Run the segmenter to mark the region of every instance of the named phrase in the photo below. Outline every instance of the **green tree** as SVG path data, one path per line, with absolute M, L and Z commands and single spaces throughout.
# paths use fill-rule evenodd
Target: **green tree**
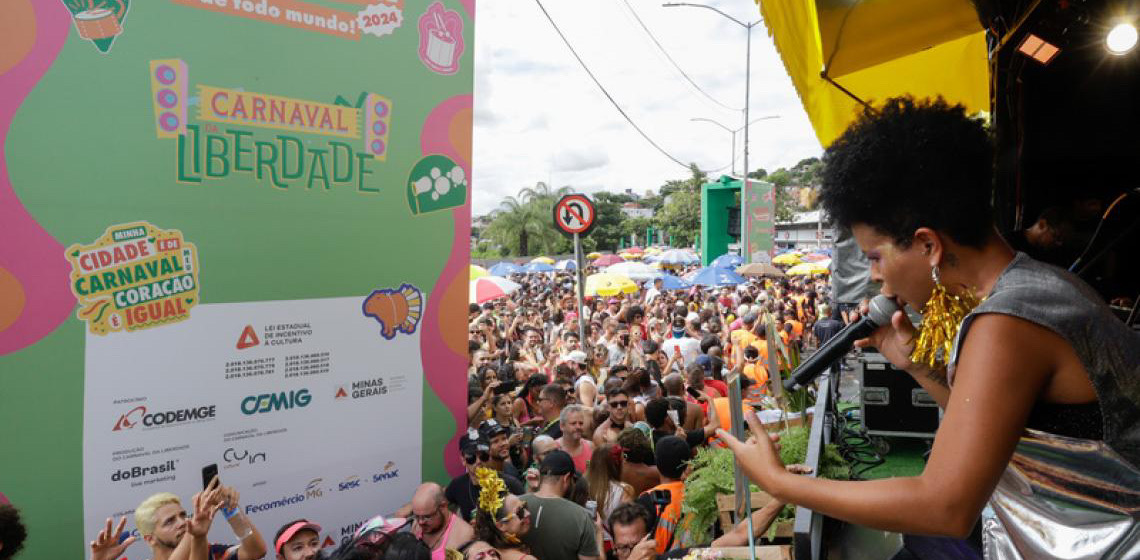
M 628 195 L 603 192 L 596 193 L 593 197 L 596 212 L 595 227 L 586 238 L 595 244 L 590 250 L 600 250 L 617 251 L 622 235 L 622 224 L 625 218 L 621 210 L 621 204 L 629 199 Z M 585 239 L 582 244 L 586 245 Z
M 532 238 L 540 237 L 544 228 L 541 216 L 537 213 L 534 205 L 524 202 L 513 196 L 508 196 L 501 202 L 500 206 L 493 214 L 493 221 L 487 229 L 488 236 L 509 250 L 511 254 L 524 256 L 529 255 L 532 247 Z

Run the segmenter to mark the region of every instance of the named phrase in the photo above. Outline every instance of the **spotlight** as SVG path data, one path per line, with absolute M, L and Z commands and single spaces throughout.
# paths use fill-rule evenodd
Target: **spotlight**
M 1108 51 L 1114 55 L 1123 55 L 1131 51 L 1137 45 L 1138 35 L 1136 27 L 1129 23 L 1120 23 L 1113 27 L 1106 36 L 1105 44 Z
M 1029 33 L 1018 46 L 1018 51 L 1039 63 L 1045 65 L 1052 61 L 1055 56 L 1060 53 L 1060 48 L 1049 42 L 1034 34 Z

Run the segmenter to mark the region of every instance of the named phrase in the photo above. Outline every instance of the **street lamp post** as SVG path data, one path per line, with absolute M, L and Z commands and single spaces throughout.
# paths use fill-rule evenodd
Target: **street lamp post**
M 752 29 L 759 21 L 744 23 L 713 6 L 683 2 L 664 3 L 665 7 L 685 6 L 702 8 L 714 11 L 745 29 L 747 38 L 746 50 L 745 99 L 743 112 L 744 146 L 744 178 L 742 196 L 748 193 L 749 120 L 750 98 L 750 46 Z M 755 560 L 755 540 L 752 523 L 751 494 L 749 484 L 737 460 L 734 464 L 735 494 L 735 511 L 746 519 L 750 560 Z M 732 433 L 737 438 L 743 440 L 743 430 L 742 395 L 739 374 L 731 380 L 729 403 Z M 745 262 L 750 262 L 751 255 L 747 241 L 745 241 Z M 742 212 L 747 205 L 742 201 Z M 741 224 L 746 225 L 743 214 Z M 779 381 L 778 371 L 774 378 Z
M 713 119 L 701 117 L 690 118 L 690 121 L 694 121 L 707 122 L 715 125 L 729 132 L 732 137 L 731 159 L 730 160 L 732 167 L 731 173 L 735 176 L 735 154 L 736 134 L 746 127 L 741 127 L 736 129 L 732 129 Z M 752 120 L 747 126 L 760 121 L 779 118 L 779 115 L 769 115 Z

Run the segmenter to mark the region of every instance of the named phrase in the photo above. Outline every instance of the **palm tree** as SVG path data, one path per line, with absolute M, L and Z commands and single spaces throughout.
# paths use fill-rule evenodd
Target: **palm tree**
M 501 203 L 499 208 L 493 214 L 493 220 L 488 229 L 488 234 L 495 238 L 504 246 L 516 248 L 519 255 L 529 255 L 530 242 L 531 237 L 541 237 L 544 226 L 541 216 L 536 210 L 534 205 L 524 202 L 513 196 L 507 196 Z
M 537 182 L 534 187 L 523 188 L 519 193 L 519 198 L 525 201 L 539 217 L 545 227 L 539 228 L 534 237 L 535 242 L 533 246 L 537 249 L 549 253 L 558 252 L 565 248 L 566 243 L 563 237 L 554 227 L 552 220 L 554 206 L 560 198 L 573 192 L 572 188 L 567 185 L 554 190 L 546 182 Z

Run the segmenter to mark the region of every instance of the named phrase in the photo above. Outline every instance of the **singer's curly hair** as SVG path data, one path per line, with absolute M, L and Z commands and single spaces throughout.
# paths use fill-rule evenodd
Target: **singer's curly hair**
M 823 208 L 841 227 L 848 228 L 855 224 L 865 224 L 890 237 L 901 247 L 908 247 L 917 228 L 928 227 L 947 235 L 957 243 L 974 247 L 983 245 L 992 228 L 991 197 L 994 161 L 992 140 L 980 121 L 969 118 L 961 105 L 951 106 L 941 98 L 916 101 L 910 97 L 889 98 L 877 109 L 868 109 L 824 152 L 820 199 Z

